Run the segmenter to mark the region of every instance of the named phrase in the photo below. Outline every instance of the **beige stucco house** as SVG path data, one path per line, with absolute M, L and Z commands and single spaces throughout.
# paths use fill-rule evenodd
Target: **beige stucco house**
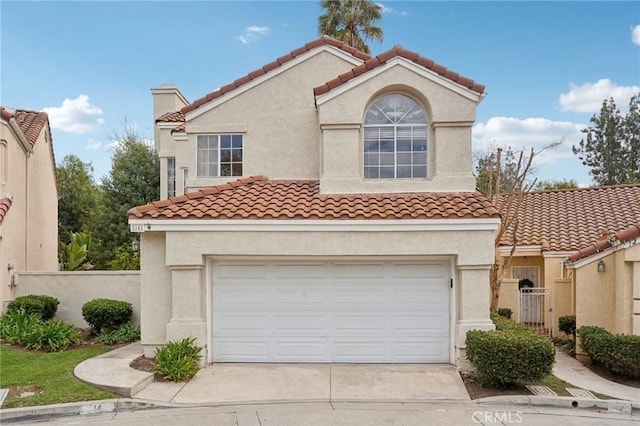
M 58 220 L 57 215 L 58 195 L 55 162 L 47 113 L 0 107 L 0 306 L 4 310 L 6 303 L 14 297 L 15 273 L 23 271 L 57 271 L 58 236 Z
M 373 58 L 331 38 L 324 37 L 307 44 L 190 104 L 172 84 L 154 89 L 155 144 L 162 166 L 162 200 L 129 210 L 130 227 L 141 236 L 141 314 L 142 342 L 147 356 L 165 342 L 192 336 L 205 347 L 208 362 L 299 362 L 458 363 L 463 355 L 466 330 L 494 328 L 489 318 L 489 270 L 494 258 L 493 239 L 500 219 L 497 209 L 476 190 L 472 167 L 471 132 L 476 107 L 485 95 L 483 86 L 399 46 Z
M 517 247 L 507 271 L 500 298 L 500 306 L 512 308 L 517 319 L 519 314 L 519 283 L 524 279 L 532 280 L 534 286 L 548 289 L 547 295 L 535 309 L 529 307 L 530 312 L 522 312 L 525 322 L 541 322 L 557 336 L 562 336 L 558 329 L 558 317 L 575 313 L 577 326 L 594 325 L 603 327 L 613 333 L 640 334 L 640 184 L 574 189 L 530 192 L 524 195 L 523 206 L 519 213 L 519 226 Z M 500 253 L 505 257 L 509 255 L 513 243 L 508 237 L 501 242 Z

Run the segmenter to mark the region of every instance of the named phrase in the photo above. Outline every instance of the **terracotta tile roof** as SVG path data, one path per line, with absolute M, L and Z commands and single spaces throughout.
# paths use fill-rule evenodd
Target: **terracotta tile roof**
M 251 81 L 266 74 L 270 71 L 313 49 L 324 45 L 328 45 L 336 47 L 346 52 L 359 59 L 364 61 L 370 58 L 370 56 L 344 43 L 324 35 L 320 38 L 308 43 L 301 47 L 292 51 L 291 52 L 238 79 L 233 82 L 218 89 L 182 108 L 179 112 L 187 113 Z
M 484 85 L 479 84 L 450 70 L 445 67 L 434 62 L 433 60 L 422 57 L 417 53 L 406 50 L 398 45 L 374 58 L 370 58 L 360 65 L 341 75 L 319 87 L 314 88 L 314 95 L 318 96 L 327 92 L 373 69 L 385 64 L 390 60 L 396 57 L 403 57 L 452 81 L 480 94 L 484 93 Z
M 0 114 L 4 120 L 15 119 L 17 123 L 32 148 L 36 144 L 37 139 L 45 125 L 48 125 L 48 115 L 44 112 L 40 112 L 18 109 L 12 112 L 2 106 Z
M 478 192 L 446 193 L 343 194 L 335 194 L 327 195 L 319 193 L 319 182 L 306 180 L 294 181 L 272 181 L 263 176 L 254 176 L 180 196 L 132 208 L 129 212 L 130 219 L 276 219 L 354 220 L 381 219 L 445 219 L 468 218 L 499 218 L 499 213 L 488 199 Z
M 3 220 L 10 208 L 13 201 L 9 198 L 3 198 L 1 199 L 0 200 L 0 224 L 2 224 Z
M 575 251 L 603 238 L 603 234 L 607 235 L 625 230 L 640 221 L 640 185 L 636 184 L 563 190 L 535 191 L 525 194 L 522 208 L 519 215 L 518 246 L 540 245 L 544 251 Z M 506 237 L 499 244 L 509 246 L 514 243 Z M 499 199 L 498 208 L 504 208 Z
M 569 256 L 569 260 L 573 262 L 589 257 L 608 248 L 640 238 L 640 221 L 630 227 L 618 232 L 604 236 L 606 237 L 588 246 L 582 248 Z
M 169 112 L 164 114 L 158 118 L 157 117 L 156 122 L 184 122 L 185 120 L 185 114 L 179 111 L 175 111 L 177 112 Z

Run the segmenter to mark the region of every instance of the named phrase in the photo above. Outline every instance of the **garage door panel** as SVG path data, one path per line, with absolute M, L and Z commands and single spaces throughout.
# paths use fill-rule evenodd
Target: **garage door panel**
M 234 333 L 238 331 L 247 330 L 255 331 L 258 330 L 267 330 L 269 321 L 267 315 L 257 315 L 219 314 L 214 317 L 214 322 L 219 331 L 223 333 L 230 331 Z
M 276 303 L 316 304 L 327 302 L 327 295 L 321 284 L 317 283 L 311 283 L 306 287 L 298 285 L 291 287 L 281 287 L 276 290 Z M 319 288 L 312 288 L 316 286 Z
M 327 320 L 326 315 L 322 314 L 316 315 L 276 315 L 275 318 L 276 323 L 274 327 L 278 330 L 296 332 L 305 334 L 311 332 L 324 332 L 327 328 Z
M 268 302 L 268 289 L 252 286 L 235 285 L 232 287 L 225 287 L 224 289 L 220 287 L 214 287 L 214 300 L 217 300 L 221 304 L 260 304 L 262 305 Z
M 347 286 L 342 287 L 338 282 L 338 286 L 335 291 L 335 303 L 339 304 L 366 305 L 375 303 L 376 304 L 384 304 L 388 299 L 389 295 L 388 290 L 379 285 L 380 286 L 371 286 L 366 289 L 366 291 L 363 291 L 362 287 L 358 288 L 351 286 L 347 287 Z
M 387 261 L 305 261 L 301 262 L 272 260 L 261 262 L 214 262 L 212 280 L 212 360 L 226 362 L 449 362 L 449 288 L 445 264 Z
M 262 340 L 256 341 L 245 341 L 247 340 L 238 341 L 234 339 L 228 339 L 222 338 L 217 340 L 214 350 L 215 359 L 222 361 L 233 361 L 237 362 L 248 361 L 254 361 L 257 359 L 268 359 L 268 343 Z
M 383 333 L 385 332 L 387 328 L 388 320 L 386 316 L 374 313 L 367 315 L 356 315 L 348 314 L 342 315 L 338 314 L 334 316 L 334 324 L 335 330 L 338 334 L 347 332 L 357 334 L 362 331 L 377 331 Z
M 416 263 L 396 262 L 393 266 L 393 278 L 405 278 L 428 279 L 432 278 L 441 279 L 445 277 L 446 273 L 443 263 Z
M 309 341 L 281 341 L 275 344 L 275 356 L 277 359 L 291 361 L 295 360 L 312 362 L 313 361 L 322 361 L 326 360 L 327 354 L 327 342 Z
M 434 315 L 395 315 L 393 319 L 393 329 L 399 333 L 409 333 L 432 334 L 439 336 L 444 336 L 448 335 L 448 321 L 440 316 Z
M 385 278 L 385 265 L 381 263 L 377 264 L 347 263 L 337 263 L 334 268 L 334 278 L 339 279 L 359 278 L 380 279 Z
M 411 359 L 420 358 L 425 359 L 425 362 L 437 362 L 439 361 L 448 354 L 448 345 L 439 340 L 435 340 L 428 341 L 417 341 L 413 340 L 405 341 L 395 341 L 393 345 L 394 351 L 393 356 L 398 359 Z
M 338 339 L 333 343 L 334 351 L 334 359 L 338 362 L 360 362 L 356 360 L 368 359 L 372 362 L 382 362 L 385 358 L 385 342 L 380 340 L 374 341 L 364 341 L 342 340 Z
M 237 281 L 239 280 L 254 279 L 258 279 L 262 280 L 268 277 L 268 273 L 269 269 L 267 264 L 262 263 L 258 264 L 244 263 L 240 264 L 226 263 L 219 263 L 216 267 L 216 276 L 220 279 Z
M 327 268 L 325 264 L 309 263 L 297 263 L 293 264 L 279 264 L 275 266 L 275 279 L 305 279 L 324 278 L 327 273 Z

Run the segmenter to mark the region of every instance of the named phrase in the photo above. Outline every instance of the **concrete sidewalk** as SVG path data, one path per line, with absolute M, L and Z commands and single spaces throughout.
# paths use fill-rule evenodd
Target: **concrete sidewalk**
M 606 400 L 540 395 L 503 396 L 471 400 L 456 368 L 449 365 L 339 364 L 211 364 L 202 369 L 188 383 L 154 382 L 152 374 L 130 368 L 129 364 L 143 353 L 141 344 L 135 343 L 85 361 L 77 366 L 74 372 L 81 380 L 126 397 L 121 399 L 0 410 L 2 420 L 124 411 L 155 407 L 188 407 L 283 403 L 435 403 L 514 406 L 535 407 L 581 408 L 613 413 L 626 413 L 635 418 L 640 411 L 640 389 L 621 385 L 601 378 L 574 359 L 558 350 L 553 374 L 581 389 L 598 392 L 619 399 Z
M 640 389 L 609 381 L 594 373 L 580 362 L 574 358 L 559 350 L 556 350 L 556 360 L 553 370 L 553 374 L 560 379 L 572 384 L 577 387 L 609 396 L 615 398 L 634 402 L 640 404 Z
M 85 361 L 77 366 L 74 372 L 78 378 L 106 390 L 112 391 L 126 397 L 153 402 L 184 404 L 245 404 L 250 403 L 336 401 L 347 402 L 396 401 L 469 400 L 464 384 L 454 366 L 417 364 L 400 365 L 390 364 L 245 364 L 230 363 L 211 364 L 202 369 L 188 383 L 158 382 L 153 381 L 153 375 L 130 368 L 129 364 L 143 353 L 140 343 L 134 343 Z M 577 387 L 640 405 L 640 389 L 618 384 L 602 378 L 562 351 L 557 351 L 553 375 Z M 559 398 L 564 406 L 567 398 Z

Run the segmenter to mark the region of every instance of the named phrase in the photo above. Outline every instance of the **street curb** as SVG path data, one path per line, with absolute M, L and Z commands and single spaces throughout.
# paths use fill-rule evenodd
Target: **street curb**
M 46 417 L 50 418 L 54 417 L 75 416 L 159 408 L 217 407 L 251 405 L 327 403 L 345 404 L 356 403 L 395 403 L 414 404 L 425 403 L 439 404 L 448 403 L 470 405 L 489 406 L 494 405 L 536 407 L 552 407 L 568 409 L 604 410 L 610 413 L 636 415 L 640 415 L 640 402 L 636 401 L 583 399 L 570 397 L 559 397 L 517 395 L 506 397 L 500 396 L 483 398 L 475 400 L 415 400 L 407 401 L 399 400 L 359 401 L 355 400 L 289 401 L 216 402 L 200 403 L 176 403 L 127 398 L 91 401 L 7 409 L 0 409 L 0 420 L 4 423 L 18 422 Z
M 153 402 L 144 401 L 128 398 L 123 399 L 113 399 L 68 403 L 5 409 L 0 409 L 0 422 L 5 423 L 15 421 L 21 421 L 46 417 L 56 417 L 95 414 L 134 410 L 139 409 L 159 408 L 167 406 L 165 403 L 153 401 Z
M 640 413 L 640 401 L 630 401 L 613 399 L 609 400 L 597 399 L 588 399 L 559 396 L 554 397 L 535 395 L 518 395 L 520 396 L 504 397 L 499 396 L 483 398 L 473 401 L 480 405 L 489 405 L 493 404 L 506 405 L 529 406 L 533 407 L 540 406 L 582 409 L 596 409 L 600 410 L 605 409 L 611 413 L 627 414 Z

